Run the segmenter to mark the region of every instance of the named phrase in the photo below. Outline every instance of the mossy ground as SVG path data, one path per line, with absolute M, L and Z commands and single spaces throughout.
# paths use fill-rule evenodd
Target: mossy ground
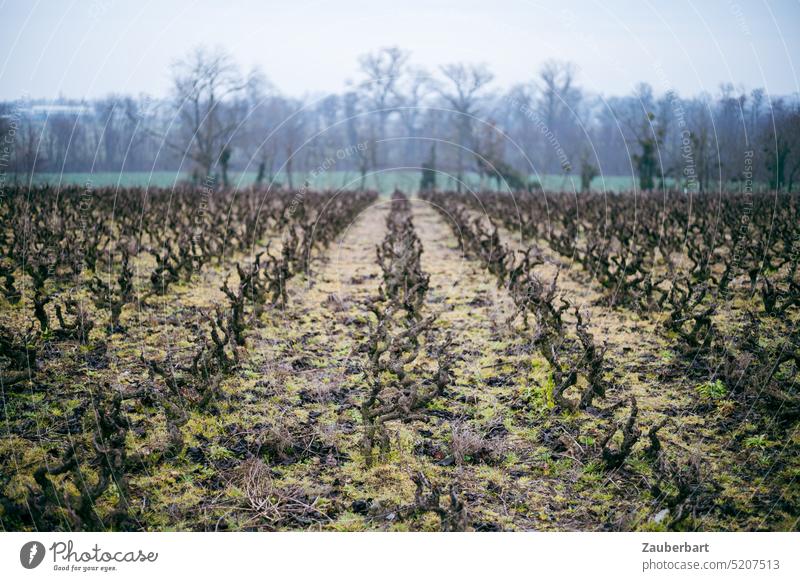
M 361 301 L 377 294 L 382 279 L 374 248 L 384 237 L 388 203 L 385 199 L 362 214 L 340 240 L 315 260 L 311 276 L 291 279 L 288 306 L 266 310 L 248 331 L 237 370 L 222 383 L 223 396 L 212 411 L 192 411 L 182 430 L 186 446 L 177 457 L 166 457 L 166 420 L 161 410 L 130 399 L 125 408 L 131 422 L 127 448 L 141 462 L 129 475 L 129 515 L 144 530 L 439 530 L 439 519 L 429 513 L 403 513 L 414 499 L 413 475 L 420 471 L 443 489 L 456 482 L 473 530 L 657 530 L 669 526 L 669 519 L 655 521 L 666 500 L 653 492 L 654 468 L 641 442 L 620 469 L 608 472 L 599 458 L 599 443 L 610 422 L 627 414 L 626 398 L 636 395 L 643 432 L 666 416 L 676 420 L 659 433 L 670 455 L 699 458 L 703 477 L 717 484 L 715 499 L 680 526 L 708 530 L 797 529 L 800 466 L 797 430 L 785 441 L 775 441 L 756 412 L 743 414 L 722 390 L 699 390 L 693 379 L 674 371 L 675 346 L 654 319 L 601 305 L 601 295 L 585 271 L 551 254 L 539 273 L 546 279 L 560 267 L 559 286 L 572 302 L 588 310 L 595 339 L 608 344 L 608 378 L 613 387 L 594 408 L 577 414 L 556 412 L 551 401 L 549 368 L 518 324 L 508 322 L 515 312 L 509 296 L 480 264 L 463 256 L 448 225 L 429 205 L 413 199 L 413 221 L 424 248 L 422 267 L 431 277 L 425 310 L 438 314 L 434 332 L 453 334 L 455 384 L 428 406 L 421 420 L 390 422 L 391 451 L 385 460 L 367 469 L 361 450 L 361 403 L 366 389 L 360 347 L 369 331 L 369 314 Z M 107 336 L 98 324 L 86 346 L 67 341 L 50 342 L 33 381 L 3 391 L 0 449 L 0 494 L 23 505 L 36 467 L 59 459 L 65 447 L 89 440 L 92 418 L 88 394 L 105 382 L 122 391 L 133 391 L 149 378 L 140 356 L 162 359 L 167 352 L 180 353 L 193 346 L 202 311 L 225 300 L 220 288 L 232 266 L 212 264 L 188 284 L 174 285 L 164 297 L 152 296 L 124 310 L 122 321 L 128 332 Z M 2 305 L 0 320 L 9 327 L 24 329 L 30 304 Z M 117 492 L 113 487 L 98 502 L 97 513 L 110 512 Z M 146 288 L 149 262 L 138 261 L 137 287 Z M 512 233 L 502 232 L 504 242 L 522 245 Z M 84 289 L 72 292 L 92 310 Z M 4 516 L 3 527 L 17 528 Z

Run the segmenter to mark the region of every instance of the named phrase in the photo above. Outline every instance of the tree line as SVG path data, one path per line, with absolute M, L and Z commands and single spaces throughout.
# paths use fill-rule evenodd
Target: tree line
M 171 94 L 162 97 L 114 95 L 99 99 L 20 100 L 0 103 L 1 162 L 10 179 L 22 180 L 37 172 L 85 172 L 182 171 L 198 183 L 232 184 L 232 172 L 252 171 L 256 183 L 300 187 L 309 174 L 345 170 L 361 177 L 355 183 L 364 187 L 374 172 L 396 168 L 422 172 L 421 189 L 435 188 L 443 171 L 455 177 L 456 190 L 471 179 L 484 188 L 538 189 L 545 175 L 560 177 L 564 188 L 585 190 L 600 176 L 636 176 L 641 190 L 796 189 L 800 173 L 800 102 L 797 95 L 773 96 L 759 88 L 748 92 L 726 83 L 713 95 L 680 96 L 666 85 L 658 91 L 643 83 L 627 95 L 606 97 L 580 87 L 573 64 L 548 60 L 532 79 L 503 90 L 495 85 L 493 73 L 482 64 L 453 63 L 430 72 L 413 64 L 410 53 L 392 46 L 363 55 L 359 60 L 359 77 L 340 93 L 300 98 L 283 95 L 258 69 L 245 73 L 225 50 L 198 47 L 173 65 Z

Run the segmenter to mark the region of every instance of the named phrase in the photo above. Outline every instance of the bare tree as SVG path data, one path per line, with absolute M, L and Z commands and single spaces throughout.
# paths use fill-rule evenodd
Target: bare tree
M 255 185 L 261 185 L 266 181 L 272 183 L 279 147 L 279 137 L 275 134 L 278 126 L 284 119 L 286 113 L 284 100 L 277 92 L 272 85 L 262 73 L 256 73 L 247 88 L 244 99 L 247 120 L 243 125 L 238 141 L 248 157 L 246 165 L 256 169 Z
M 16 121 L 17 125 L 16 129 L 16 133 L 12 140 L 13 145 L 15 180 L 18 176 L 27 181 L 30 174 L 35 170 L 34 165 L 38 163 L 40 165 L 46 164 L 48 160 L 40 150 L 41 131 L 37 128 L 29 117 L 25 116 L 20 116 Z M 4 137 L 10 136 L 7 133 Z
M 478 105 L 482 97 L 481 92 L 493 79 L 493 75 L 484 65 L 465 65 L 460 63 L 442 66 L 441 71 L 446 80 L 444 84 L 437 87 L 437 91 L 457 115 L 456 123 L 457 137 L 460 146 L 457 151 L 457 189 L 460 193 L 464 170 L 464 162 L 463 147 L 472 148 L 473 143 L 473 119 L 478 113 Z
M 568 139 L 563 130 L 570 125 L 569 118 L 576 109 L 581 98 L 581 91 L 574 86 L 575 67 L 572 63 L 553 60 L 548 60 L 542 67 L 539 73 L 539 80 L 537 84 L 540 94 L 539 111 L 548 131 L 554 134 L 561 134 L 557 141 L 559 145 L 555 148 L 546 144 L 543 153 L 543 164 L 548 172 L 553 168 L 553 156 L 554 152 L 559 158 L 559 169 L 564 173 L 569 173 L 572 169 L 568 159 L 564 159 L 564 153 L 556 150 L 563 147 L 562 143 Z
M 368 105 L 376 110 L 380 119 L 384 122 L 397 103 L 396 90 L 405 69 L 409 54 L 396 47 L 390 47 L 360 56 L 359 62 L 366 79 L 362 82 L 361 87 Z
M 361 70 L 366 77 L 360 86 L 363 96 L 364 105 L 369 109 L 370 116 L 375 118 L 369 120 L 370 135 L 369 144 L 370 159 L 373 169 L 378 167 L 378 154 L 375 145 L 377 139 L 385 137 L 387 120 L 391 114 L 395 111 L 398 104 L 397 93 L 397 87 L 404 72 L 409 55 L 408 53 L 396 47 L 389 47 L 361 56 L 359 60 Z
M 654 189 L 657 175 L 662 170 L 658 155 L 659 147 L 664 137 L 664 125 L 656 119 L 655 104 L 652 89 L 648 84 L 642 83 L 636 87 L 633 98 L 619 101 L 614 109 L 614 115 L 617 121 L 621 123 L 627 141 L 638 151 L 632 154 L 631 158 L 639 177 L 640 189 L 648 191 Z
M 180 123 L 175 136 L 171 135 L 167 143 L 194 161 L 207 176 L 212 175 L 212 170 L 219 161 L 229 157 L 230 140 L 233 132 L 242 120 L 242 108 L 223 107 L 224 103 L 241 95 L 256 79 L 256 72 L 244 77 L 229 54 L 221 49 L 210 50 L 202 46 L 193 50 L 186 58 L 175 63 L 173 67 L 174 96 L 173 105 Z
M 189 165 L 195 179 L 221 177 L 224 184 L 228 169 L 255 170 L 257 184 L 271 182 L 279 167 L 284 182 L 297 187 L 298 173 L 329 165 L 327 160 L 335 158 L 337 170 L 357 170 L 364 188 L 371 168 L 427 164 L 429 180 L 433 163 L 430 144 L 418 137 L 447 138 L 460 147 L 435 150 L 435 165 L 458 172 L 459 190 L 465 173 L 474 171 L 510 187 L 538 187 L 529 177 L 531 172 L 562 173 L 562 189 L 572 182 L 570 172 L 580 175 L 582 190 L 590 189 L 594 175 L 628 176 L 644 189 L 681 188 L 707 190 L 717 178 L 724 187 L 748 179 L 754 189 L 796 190 L 800 179 L 798 95 L 769 95 L 759 88 L 749 93 L 726 83 L 718 94 L 681 97 L 668 88 L 657 96 L 646 85 L 625 96 L 601 98 L 585 91 L 578 85 L 575 66 L 557 61 L 546 62 L 534 79 L 495 96 L 487 90 L 493 75 L 482 66 L 455 63 L 442 68 L 433 81 L 426 72 L 412 67 L 407 53 L 392 46 L 360 57 L 361 76 L 344 91 L 311 104 L 282 96 L 257 74 L 243 75 L 227 53 L 199 47 L 173 66 L 174 90 L 168 98 L 117 95 L 91 100 L 25 98 L 24 103 L 0 102 L 0 132 L 6 124 L 8 168 L 18 181 L 31 172 L 67 172 L 180 170 Z M 384 137 L 400 137 L 390 149 L 374 147 Z M 340 160 L 338 150 L 347 144 L 349 154 Z M 476 121 L 476 116 L 496 124 L 496 128 Z M 346 171 L 341 184 L 350 183 Z
M 766 176 L 771 190 L 780 192 L 785 191 L 792 191 L 795 181 L 800 173 L 800 106 L 795 103 L 787 103 L 782 99 L 778 99 L 771 104 L 772 115 L 774 121 L 768 125 L 763 137 L 763 153 L 767 172 Z
M 395 95 L 398 105 L 398 113 L 405 136 L 409 138 L 405 143 L 405 157 L 407 161 L 419 157 L 420 145 L 416 140 L 421 130 L 420 123 L 423 105 L 432 87 L 429 73 L 423 69 L 415 68 L 408 71 L 402 84 L 395 89 Z
M 371 134 L 370 125 L 365 117 L 360 114 L 360 101 L 358 93 L 354 91 L 349 91 L 344 96 L 344 106 L 346 134 L 350 144 L 357 144 L 363 142 L 365 137 Z M 358 160 L 357 164 L 360 175 L 360 189 L 365 189 L 366 175 L 369 168 L 369 151 L 371 147 L 364 149 L 356 147 L 356 152 L 358 156 Z
M 294 188 L 294 170 L 299 154 L 298 150 L 304 142 L 307 134 L 306 119 L 303 108 L 303 103 L 299 100 L 295 99 L 281 98 L 277 104 L 280 120 L 280 129 L 278 136 L 282 145 L 285 158 L 284 168 L 287 180 L 287 184 L 290 189 Z

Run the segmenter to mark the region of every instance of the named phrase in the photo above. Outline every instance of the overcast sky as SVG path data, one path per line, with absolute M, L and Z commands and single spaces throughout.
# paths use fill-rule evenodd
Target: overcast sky
M 65 96 L 77 98 L 101 96 L 113 92 L 165 95 L 169 89 L 169 64 L 198 44 L 225 47 L 245 69 L 258 65 L 282 92 L 297 96 L 341 90 L 348 79 L 358 79 L 357 56 L 380 47 L 396 45 L 411 51 L 413 63 L 432 69 L 452 61 L 485 62 L 495 74 L 497 88 L 532 79 L 542 62 L 550 58 L 572 61 L 579 67 L 579 83 L 588 89 L 608 95 L 628 93 L 639 80 L 651 83 L 659 94 L 670 87 L 685 95 L 717 90 L 723 82 L 750 89 L 761 86 L 774 95 L 799 92 L 798 75 L 800 51 L 800 0 L 763 1 L 759 0 L 604 0 L 535 1 L 531 0 L 318 0 L 264 1 L 226 0 L 0 0 L 0 99 Z

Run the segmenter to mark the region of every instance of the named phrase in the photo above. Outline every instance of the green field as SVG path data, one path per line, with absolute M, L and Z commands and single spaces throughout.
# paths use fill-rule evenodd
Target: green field
M 90 184 L 94 187 L 124 187 L 145 186 L 168 187 L 189 179 L 189 174 L 169 171 L 148 172 L 50 173 L 36 173 L 32 181 L 37 184 Z M 391 193 L 395 188 L 408 192 L 416 192 L 421 174 L 416 171 L 392 169 L 369 173 L 366 179 L 366 187 L 385 193 Z M 358 189 L 362 180 L 356 171 L 330 171 L 309 180 L 310 187 L 317 189 Z M 580 188 L 580 181 L 576 176 L 543 175 L 530 177 L 531 181 L 539 181 L 547 191 L 574 191 Z M 619 191 L 632 189 L 633 181 L 630 176 L 605 176 L 594 180 L 591 187 L 596 191 Z M 232 173 L 230 181 L 239 187 L 247 187 L 255 182 L 256 172 Z M 441 174 L 436 182 L 439 189 L 456 190 L 456 177 Z M 482 189 L 479 176 L 475 173 L 468 173 L 465 179 L 468 188 Z M 300 187 L 309 174 L 297 171 L 293 176 L 293 187 Z M 274 184 L 288 185 L 288 181 L 284 174 L 277 174 Z M 495 189 L 495 184 L 485 179 L 484 188 Z

